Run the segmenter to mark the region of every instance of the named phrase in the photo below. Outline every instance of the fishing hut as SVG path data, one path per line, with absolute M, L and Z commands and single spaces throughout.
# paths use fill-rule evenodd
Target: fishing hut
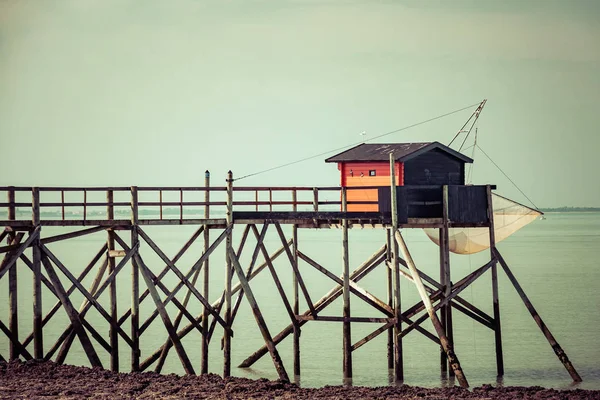
M 514 203 L 511 207 L 500 207 L 491 185 L 465 185 L 465 165 L 473 160 L 437 142 L 393 144 L 363 144 L 325 160 L 339 164 L 340 187 L 239 187 L 230 171 L 223 186 L 212 186 L 207 170 L 203 187 L 0 187 L 3 196 L 0 239 L 8 242 L 1 247 L 0 279 L 8 279 L 8 322 L 0 318 L 0 330 L 9 340 L 8 349 L 0 349 L 0 360 L 43 359 L 63 363 L 77 338 L 91 366 L 104 367 L 98 352 L 106 352 L 110 359 L 110 370 L 123 371 L 118 351 L 124 345 L 130 350 L 130 371 L 162 370 L 168 353 L 174 348 L 186 374 L 208 373 L 209 346 L 217 325 L 223 328 L 222 355 L 224 377 L 231 374 L 231 344 L 240 303 L 247 300 L 265 345 L 249 355 L 238 367 L 249 367 L 268 353 L 281 380 L 290 378 L 276 346 L 291 335 L 293 342 L 293 374 L 300 377 L 300 333 L 306 322 L 333 321 L 342 324 L 343 379 L 349 383 L 352 377 L 352 354 L 381 334 L 387 335 L 388 365 L 397 381 L 404 380 L 403 337 L 415 331 L 441 347 L 441 372 L 455 376 L 462 387 L 469 383 L 453 347 L 452 312 L 462 313 L 494 333 L 498 376 L 504 372 L 498 289 L 498 265 L 503 269 L 574 382 L 582 380 L 540 317 L 496 247 L 500 223 L 537 217 L 539 212 Z M 340 256 L 341 275 L 325 268 L 298 233 L 303 229 L 340 229 L 343 252 Z M 290 324 L 280 332 L 272 332 L 253 293 L 252 280 L 266 270 L 272 278 Z M 439 244 L 439 277 L 430 276 L 416 266 L 402 232 L 422 228 Z M 97 251 L 83 270 L 72 272 L 53 248 L 54 243 L 101 235 Z M 348 230 L 356 227 L 378 229 L 385 234 L 381 247 L 354 269 L 350 268 Z M 194 232 L 175 255 L 170 257 L 150 233 L 150 227 L 194 226 Z M 493 306 L 492 316 L 462 297 L 461 293 L 485 273 L 491 273 Z M 489 252 L 489 261 L 460 279 L 450 279 L 450 253 Z M 316 270 L 331 280 L 332 289 L 317 300 L 312 299 L 302 272 L 307 268 Z M 360 280 L 377 268 L 386 268 L 387 298 L 378 298 L 360 286 Z M 149 326 L 157 321 L 164 327 L 164 343 L 153 351 L 142 351 L 140 344 Z M 69 320 L 55 342 L 46 343 L 44 331 L 62 309 Z M 31 333 L 21 331 L 19 305 L 24 298 L 32 300 L 33 320 Z M 199 333 L 200 367 L 197 371 L 182 340 L 193 332 Z M 421 299 L 414 304 L 401 304 L 400 279 L 412 281 Z M 351 311 L 350 293 L 384 317 L 354 316 Z M 281 255 L 293 276 L 292 287 L 284 287 L 273 261 Z M 351 326 L 356 323 L 371 323 L 373 332 L 352 343 Z M 197 241 L 204 249 L 192 264 L 182 264 L 181 259 Z M 281 245 L 274 253 L 267 250 L 264 239 L 267 231 L 275 231 Z M 210 289 L 210 275 L 216 268 L 225 270 L 224 285 Z M 19 293 L 18 281 L 32 278 L 32 292 Z M 85 318 L 91 309 L 102 318 L 103 328 Z M 140 306 L 142 302 L 153 304 L 150 316 L 141 319 Z M 327 308 L 340 296 L 344 302 L 341 314 Z M 194 316 L 189 310 L 190 301 L 200 302 L 203 312 Z M 240 255 L 245 248 L 251 248 L 250 263 L 242 265 Z M 218 251 L 225 255 L 226 265 L 209 261 Z M 130 292 L 128 305 L 117 300 L 117 292 Z M 176 275 L 176 283 L 169 287 L 164 279 L 167 274 Z M 234 245 L 233 229 L 242 231 L 240 241 Z M 147 252 L 160 260 L 159 265 L 148 262 Z M 84 297 L 79 307 L 75 302 L 74 293 Z M 431 331 L 422 324 L 429 319 L 435 329 Z M 94 273 L 93 281 L 86 285 L 84 279 Z M 57 298 L 47 305 L 48 295 Z

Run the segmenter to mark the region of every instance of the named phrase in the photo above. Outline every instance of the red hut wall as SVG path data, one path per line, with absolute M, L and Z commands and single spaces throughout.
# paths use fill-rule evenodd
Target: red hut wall
M 386 162 L 349 162 L 347 163 L 339 163 L 338 168 L 341 174 L 341 186 L 351 188 L 365 186 L 390 186 L 390 165 Z M 378 201 L 378 193 L 377 189 L 368 189 L 360 190 L 356 189 L 347 190 L 347 198 L 348 202 L 361 201 Z M 378 212 L 378 204 L 348 204 L 348 211 L 371 211 Z M 402 162 L 395 162 L 396 185 L 400 186 L 404 184 L 404 167 Z

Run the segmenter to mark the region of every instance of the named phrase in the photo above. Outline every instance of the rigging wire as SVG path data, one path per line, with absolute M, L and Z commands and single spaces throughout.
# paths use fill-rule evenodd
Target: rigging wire
M 334 149 L 300 159 L 263 170 L 248 174 L 233 180 L 236 181 L 268 172 L 296 164 L 334 152 L 342 150 L 389 135 L 416 127 L 448 116 L 471 108 L 475 106 L 479 106 L 478 109 L 482 106 L 480 105 L 486 101 L 476 103 L 429 119 L 410 125 L 391 131 L 381 134 L 364 141 L 357 142 Z M 469 120 L 473 117 L 474 113 L 469 119 Z
M 465 132 L 464 128 L 468 125 L 472 118 L 475 117 L 475 119 L 471 125 L 463 142 L 461 145 L 461 149 L 464 144 L 470 133 L 473 126 L 479 117 L 480 114 L 488 99 L 484 99 L 479 105 L 462 127 L 459 130 L 453 138 L 448 145 L 450 147 L 460 134 L 460 133 Z
M 474 142 L 472 146 L 469 147 L 473 149 L 472 150 L 471 159 L 475 160 L 475 152 L 477 144 L 478 128 L 476 126 L 475 131 Z M 472 162 L 469 167 L 469 171 L 468 176 L 467 183 L 470 184 L 472 183 L 473 172 L 474 168 L 474 164 Z M 465 151 L 467 150 L 466 148 Z
M 494 165 L 515 187 L 535 208 L 537 210 L 539 209 L 535 203 L 519 188 L 516 184 L 491 158 L 478 144 L 475 144 L 475 145 Z

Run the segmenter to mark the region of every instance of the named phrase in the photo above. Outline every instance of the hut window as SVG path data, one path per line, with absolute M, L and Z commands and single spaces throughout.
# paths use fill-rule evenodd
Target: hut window
M 369 176 L 376 176 L 376 170 L 369 170 Z

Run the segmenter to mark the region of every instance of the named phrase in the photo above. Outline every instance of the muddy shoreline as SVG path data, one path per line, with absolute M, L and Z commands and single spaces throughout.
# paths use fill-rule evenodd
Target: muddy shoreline
M 62 365 L 51 362 L 30 361 L 26 362 L 17 361 L 8 363 L 0 362 L 0 399 L 21 398 L 46 398 L 77 399 L 81 398 L 140 399 L 163 398 L 169 399 L 184 398 L 223 399 L 450 399 L 600 399 L 600 391 L 591 391 L 578 389 L 562 391 L 537 387 L 511 387 L 497 388 L 487 385 L 466 390 L 459 387 L 429 389 L 404 385 L 397 387 L 356 387 L 328 386 L 321 388 L 301 388 L 294 384 L 263 379 L 253 380 L 242 378 L 233 378 L 223 379 L 217 375 L 192 376 L 164 375 L 153 373 L 114 373 L 106 370 Z

